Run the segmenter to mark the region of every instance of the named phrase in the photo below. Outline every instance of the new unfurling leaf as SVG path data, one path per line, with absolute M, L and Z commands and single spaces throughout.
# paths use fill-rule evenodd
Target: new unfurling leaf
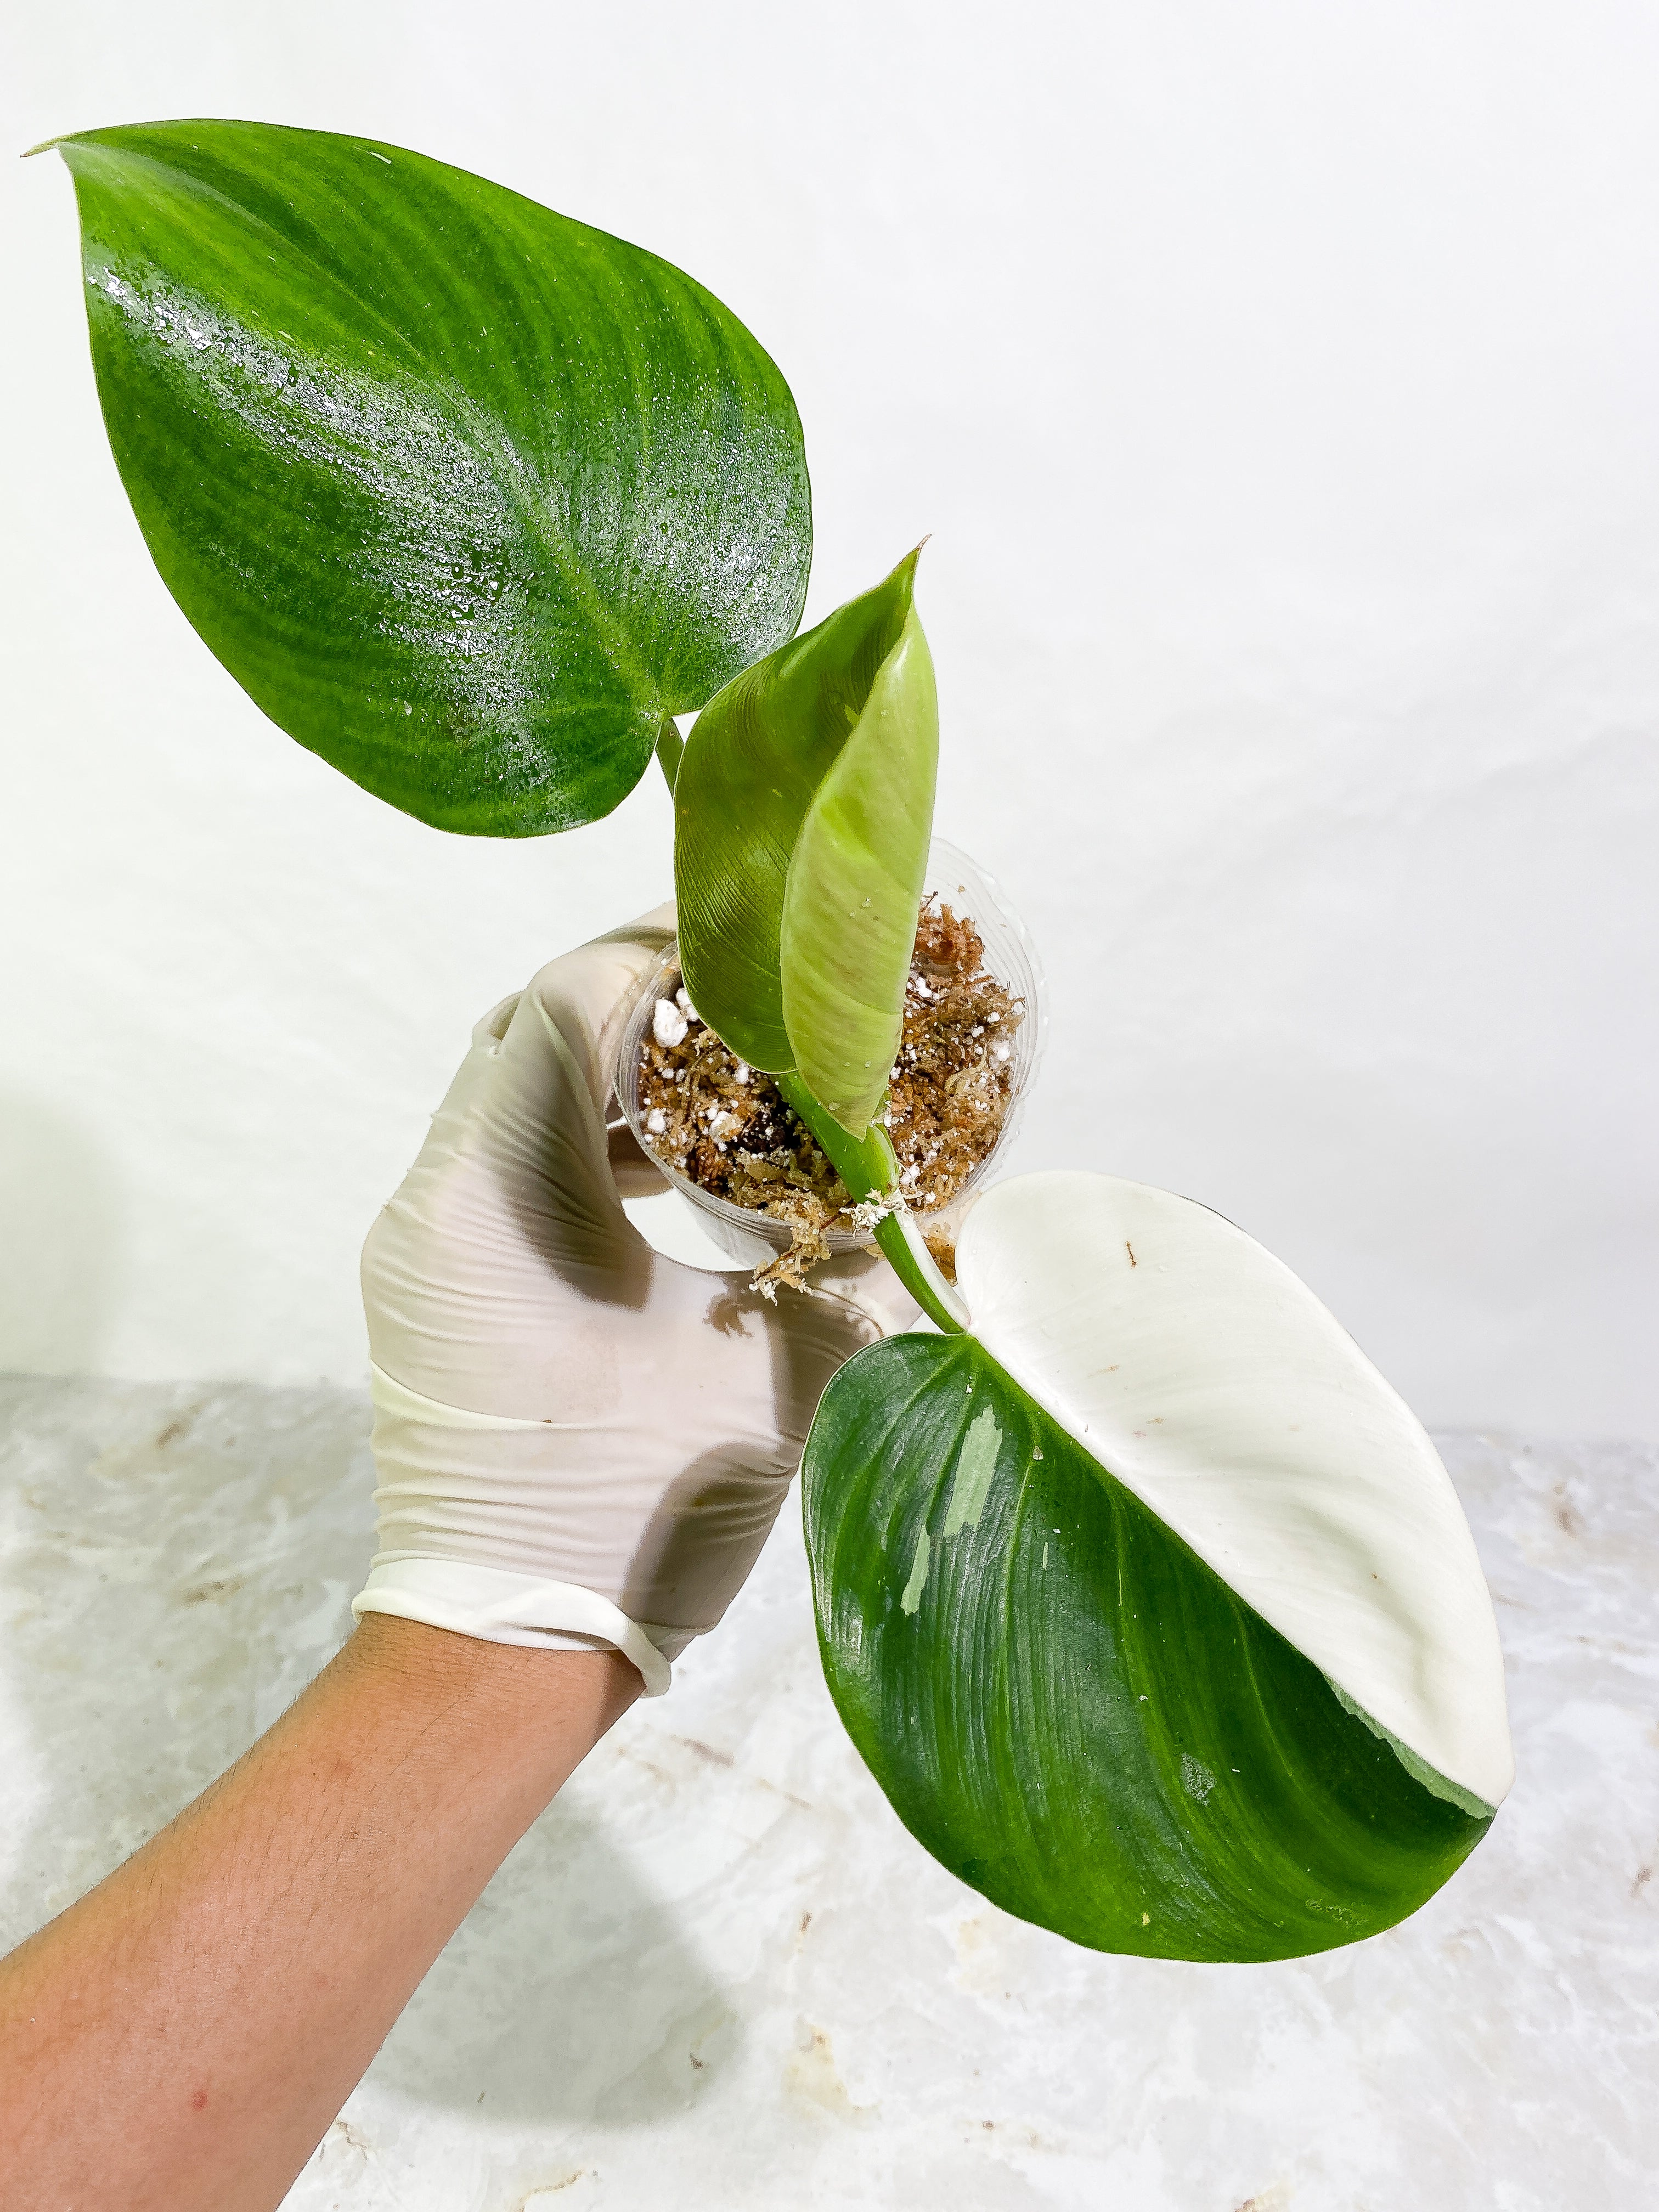
M 732 681 L 702 713 L 688 742 L 676 786 L 676 874 L 680 948 L 688 988 L 700 1011 L 737 1054 L 770 1073 L 794 1073 L 843 1129 L 861 1137 L 883 1097 L 900 1038 L 903 999 L 927 861 L 937 767 L 938 712 L 931 657 L 913 605 L 914 553 L 883 584 Z

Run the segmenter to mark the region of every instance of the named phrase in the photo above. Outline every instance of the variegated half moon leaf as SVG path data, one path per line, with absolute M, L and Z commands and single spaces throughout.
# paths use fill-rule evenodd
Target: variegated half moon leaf
M 1480 1838 L 1513 1774 L 1491 1600 L 1450 1483 L 1419 1425 L 1309 1291 L 1243 1232 L 1192 1201 L 1100 1176 L 1063 1174 L 1020 1178 L 992 1190 L 969 1216 L 957 1254 L 974 1336 L 895 1339 L 858 1355 L 830 1383 L 807 1444 L 804 1492 L 821 1643 L 830 1689 L 855 1741 L 903 1820 L 941 1862 L 1005 1908 L 1097 1948 L 1202 1960 L 1261 1960 L 1314 1952 L 1382 1930 L 1425 1901 Z

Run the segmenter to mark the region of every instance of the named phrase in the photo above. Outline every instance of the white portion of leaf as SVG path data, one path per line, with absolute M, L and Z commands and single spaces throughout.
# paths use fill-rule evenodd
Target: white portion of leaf
M 1449 1480 L 1422 1425 L 1313 1294 L 1281 1263 L 1231 1223 L 1195 1202 L 1127 1181 L 1077 1172 L 1024 1176 L 991 1189 L 969 1216 L 957 1249 L 957 1273 L 980 1341 L 1028 1393 L 1374 1722 L 1439 1774 L 1492 1808 L 1507 1794 L 1514 1775 L 1496 1621 L 1472 1539 Z
M 945 1540 L 964 1527 L 976 1527 L 989 1492 L 1002 1439 L 994 1408 L 987 1404 L 967 1430 L 958 1453 L 951 1492 L 942 1533 Z
M 901 1609 L 907 1614 L 912 1614 L 918 1609 L 925 1584 L 931 1548 L 929 1538 L 925 1526 L 919 1532 L 908 1577 L 900 1598 Z

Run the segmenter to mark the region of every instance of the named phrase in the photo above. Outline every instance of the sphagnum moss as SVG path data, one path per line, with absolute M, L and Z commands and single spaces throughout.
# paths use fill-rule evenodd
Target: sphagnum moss
M 661 1160 L 712 1194 L 789 1225 L 792 1248 L 757 1272 L 761 1280 L 799 1285 L 807 1268 L 829 1254 L 828 1232 L 854 1227 L 848 1194 L 817 1142 L 786 1103 L 771 1078 L 738 1061 L 679 992 L 641 1043 L 640 1109 L 648 1143 Z M 909 1207 L 925 1218 L 947 1206 L 996 1145 L 1012 1100 L 1014 1034 L 1024 1015 L 1024 1005 L 985 967 L 983 939 L 971 921 L 931 900 L 922 908 L 905 997 L 902 1041 L 883 1115 L 900 1164 L 900 1188 Z M 929 1244 L 949 1273 L 949 1236 L 938 1236 Z

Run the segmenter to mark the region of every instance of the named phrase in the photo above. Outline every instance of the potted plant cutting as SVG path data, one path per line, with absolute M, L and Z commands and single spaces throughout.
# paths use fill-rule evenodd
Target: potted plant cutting
M 624 1039 L 617 1090 L 641 1138 L 700 1204 L 752 1230 L 764 1287 L 793 1296 L 835 1237 L 872 1239 L 933 1324 L 859 1352 L 824 1392 L 802 1462 L 805 1523 L 824 1672 L 842 1718 L 903 1821 L 938 1859 L 1003 1907 L 1098 1949 L 1204 1960 L 1261 1960 L 1329 1948 L 1389 1927 L 1433 1893 L 1485 1833 L 1513 1775 L 1492 1602 L 1450 1482 L 1419 1424 L 1304 1285 L 1234 1225 L 1195 1202 L 1091 1170 L 1018 1176 L 984 1189 L 954 1236 L 939 1234 L 940 1206 L 984 1168 L 1030 1065 L 1036 1018 L 985 884 L 956 904 L 928 872 L 939 724 L 911 552 L 875 586 L 802 635 L 811 511 L 800 422 L 778 368 L 728 308 L 660 258 L 424 155 L 364 139 L 238 122 L 186 121 L 97 131 L 57 141 L 77 190 L 93 361 L 115 459 L 157 566 L 188 619 L 271 720 L 368 789 L 443 831 L 509 837 L 562 832 L 605 815 L 659 759 L 673 793 L 678 938 Z

